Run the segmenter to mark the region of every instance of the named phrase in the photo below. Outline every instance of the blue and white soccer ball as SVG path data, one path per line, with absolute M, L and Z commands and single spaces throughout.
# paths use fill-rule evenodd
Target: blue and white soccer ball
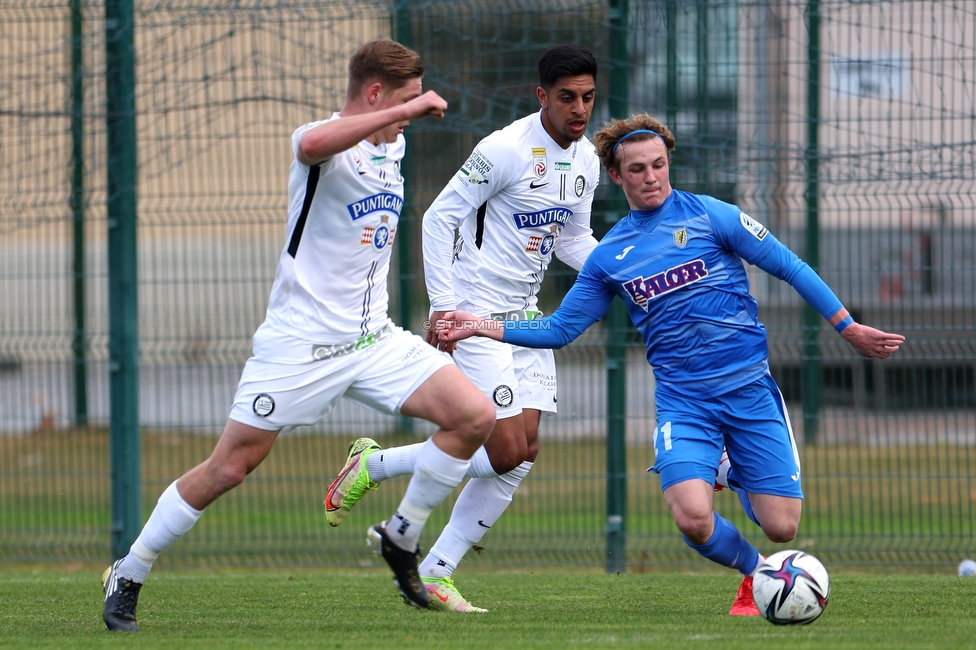
M 958 575 L 961 577 L 972 576 L 976 576 L 976 561 L 969 559 L 964 559 L 960 564 L 958 568 Z
M 761 562 L 753 581 L 753 595 L 757 609 L 771 623 L 779 625 L 808 624 L 820 616 L 826 608 L 830 594 L 830 580 L 826 569 L 816 557 L 798 550 L 787 550 L 775 553 Z

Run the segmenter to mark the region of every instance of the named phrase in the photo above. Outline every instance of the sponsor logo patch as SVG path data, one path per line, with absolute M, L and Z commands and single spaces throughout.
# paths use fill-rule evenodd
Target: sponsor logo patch
M 375 231 L 371 242 L 373 247 L 376 252 L 380 252 L 388 245 L 391 240 L 391 235 L 389 227 L 385 225 L 381 225 Z
M 386 215 L 382 215 L 382 224 L 376 227 L 366 226 L 361 233 L 360 246 L 371 245 L 375 252 L 379 253 L 385 248 L 393 243 L 396 231 L 396 228 L 390 228 L 388 224 L 390 218 Z
M 272 397 L 267 394 L 259 394 L 255 399 L 252 406 L 253 411 L 260 417 L 267 417 L 275 410 L 275 403 Z
M 572 163 L 566 162 L 555 162 L 554 167 L 555 171 L 560 172 L 566 172 L 571 171 L 572 167 Z
M 552 251 L 556 242 L 557 236 L 553 234 L 550 234 L 543 237 L 539 248 L 539 252 L 542 257 L 548 256 Z
M 741 225 L 761 242 L 768 234 L 768 230 L 761 224 L 744 213 L 741 212 L 739 217 Z
M 545 148 L 532 148 L 533 160 L 533 170 L 536 176 L 541 178 L 541 177 L 545 176 L 548 170 L 547 165 L 547 153 Z
M 487 176 L 493 167 L 493 163 L 477 150 L 474 150 L 467 160 L 462 166 L 458 174 L 459 178 L 466 181 L 470 184 L 488 184 Z
M 543 257 L 547 257 L 554 247 L 558 238 L 558 229 L 556 225 L 551 225 L 549 234 L 542 236 L 531 236 L 526 246 L 526 252 L 538 252 Z
M 391 212 L 399 216 L 403 205 L 403 200 L 400 196 L 390 193 L 379 193 L 360 200 L 348 205 L 347 209 L 353 221 L 375 212 L 382 211 Z
M 532 228 L 546 226 L 552 224 L 556 224 L 562 227 L 573 214 L 572 210 L 565 208 L 555 207 L 529 213 L 514 213 L 513 218 L 517 229 Z
M 512 403 L 514 398 L 512 389 L 506 385 L 500 385 L 493 391 L 493 400 L 496 405 L 500 407 L 509 407 Z
M 656 274 L 648 278 L 638 277 L 626 282 L 622 285 L 634 302 L 644 310 L 648 312 L 648 301 L 698 281 L 708 276 L 708 272 L 702 259 L 697 259 Z

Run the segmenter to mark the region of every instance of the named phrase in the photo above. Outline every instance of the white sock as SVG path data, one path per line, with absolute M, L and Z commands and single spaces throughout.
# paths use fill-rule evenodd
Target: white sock
M 471 463 L 466 473 L 466 477 L 477 478 L 494 478 L 499 476 L 492 466 L 486 449 L 482 446 L 476 451 L 471 460 Z
M 412 474 L 415 469 L 417 455 L 424 442 L 410 445 L 390 448 L 375 452 L 367 457 L 366 464 L 367 471 L 371 480 L 378 483 L 393 477 Z M 472 458 L 465 476 L 470 477 L 486 478 L 499 476 L 492 467 L 485 447 L 480 447 Z
M 417 547 L 422 529 L 433 508 L 440 504 L 464 478 L 470 461 L 453 457 L 439 449 L 430 438 L 423 444 L 417 455 L 415 471 L 401 503 L 393 517 L 388 521 L 387 532 L 393 542 L 405 550 L 413 550 Z
M 760 553 L 758 555 L 758 559 L 756 567 L 753 571 L 748 577 L 754 577 L 758 572 L 759 568 L 762 562 L 767 558 Z
M 408 445 L 375 451 L 366 459 L 366 468 L 371 480 L 378 483 L 396 476 L 409 475 L 414 473 L 418 453 L 425 443 L 416 443 Z
M 180 496 L 175 480 L 161 495 L 149 519 L 117 570 L 119 576 L 138 583 L 144 583 L 157 556 L 174 543 L 193 527 L 204 511 L 193 508 Z
M 518 486 L 531 470 L 533 463 L 526 461 L 506 474 L 492 478 L 472 478 L 464 488 L 455 504 L 450 521 L 420 566 L 420 575 L 441 578 L 450 577 L 463 557 L 472 546 L 477 543 L 506 510 Z

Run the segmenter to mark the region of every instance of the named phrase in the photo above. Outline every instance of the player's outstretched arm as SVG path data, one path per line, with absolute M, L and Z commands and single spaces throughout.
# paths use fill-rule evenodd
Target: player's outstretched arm
M 504 321 L 488 319 L 481 319 L 466 311 L 457 310 L 444 313 L 443 318 L 437 320 L 434 325 L 436 329 L 438 340 L 444 343 L 453 343 L 474 336 L 481 336 L 501 341 L 504 334 Z
M 897 351 L 906 338 L 902 335 L 889 333 L 864 325 L 853 323 L 841 332 L 841 336 L 851 345 L 853 349 L 861 355 L 868 358 L 887 358 Z
M 427 116 L 442 118 L 447 108 L 447 102 L 433 91 L 428 91 L 407 102 L 377 111 L 370 111 L 342 117 L 317 126 L 302 134 L 298 148 L 298 160 L 306 165 L 317 165 L 352 147 L 385 127 L 401 122 L 407 122 Z

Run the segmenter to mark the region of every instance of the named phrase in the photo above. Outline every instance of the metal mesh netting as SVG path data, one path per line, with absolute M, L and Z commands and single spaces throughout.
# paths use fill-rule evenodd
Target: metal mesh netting
M 290 133 L 342 107 L 348 57 L 365 40 L 391 35 L 414 47 L 426 62 L 425 88 L 437 90 L 451 105 L 444 120 L 418 120 L 408 128 L 407 198 L 391 284 L 395 320 L 417 331 L 427 312 L 420 247 L 420 215 L 481 137 L 536 109 L 536 60 L 552 44 L 577 41 L 593 49 L 600 61 L 599 95 L 591 133 L 609 118 L 608 97 L 626 92 L 630 111 L 650 111 L 677 133 L 672 185 L 734 202 L 815 266 L 859 321 L 905 334 L 910 341 L 893 360 L 860 360 L 824 323 L 808 324 L 801 300 L 789 286 L 756 271 L 753 284 L 769 334 L 771 365 L 791 409 L 804 467 L 805 515 L 795 543 L 832 563 L 889 567 L 953 565 L 973 545 L 976 454 L 974 339 L 976 224 L 973 210 L 976 8 L 946 1 L 783 2 L 630 1 L 627 87 L 610 86 L 610 6 L 602 2 L 505 0 L 487 5 L 471 2 L 237 3 L 143 2 L 135 6 L 140 413 L 144 518 L 165 486 L 208 455 L 225 421 L 254 330 L 261 323 L 285 232 Z M 0 2 L 0 556 L 10 560 L 108 558 L 110 529 L 109 402 L 104 5 L 96 3 Z M 373 413 L 344 400 L 324 422 L 281 437 L 268 460 L 240 487 L 214 504 L 196 528 L 161 558 L 161 564 L 360 564 L 364 528 L 393 510 L 406 484 L 398 478 L 366 498 L 341 529 L 327 528 L 320 501 L 352 438 L 369 434 L 387 446 L 422 440 L 431 427 Z M 600 324 L 558 354 L 560 413 L 543 421 L 540 460 L 479 554 L 465 560 L 474 566 L 604 563 L 606 515 L 607 330 Z M 654 381 L 637 335 L 627 335 L 627 550 L 631 567 L 705 565 L 680 541 L 653 475 Z M 766 552 L 775 550 L 744 517 L 734 497 L 721 492 L 716 506 Z M 546 312 L 555 309 L 575 274 L 553 263 L 541 299 Z M 593 214 L 598 235 L 621 216 L 613 206 L 616 187 L 605 177 Z M 432 517 L 423 541 L 428 547 L 450 513 L 446 504 Z

